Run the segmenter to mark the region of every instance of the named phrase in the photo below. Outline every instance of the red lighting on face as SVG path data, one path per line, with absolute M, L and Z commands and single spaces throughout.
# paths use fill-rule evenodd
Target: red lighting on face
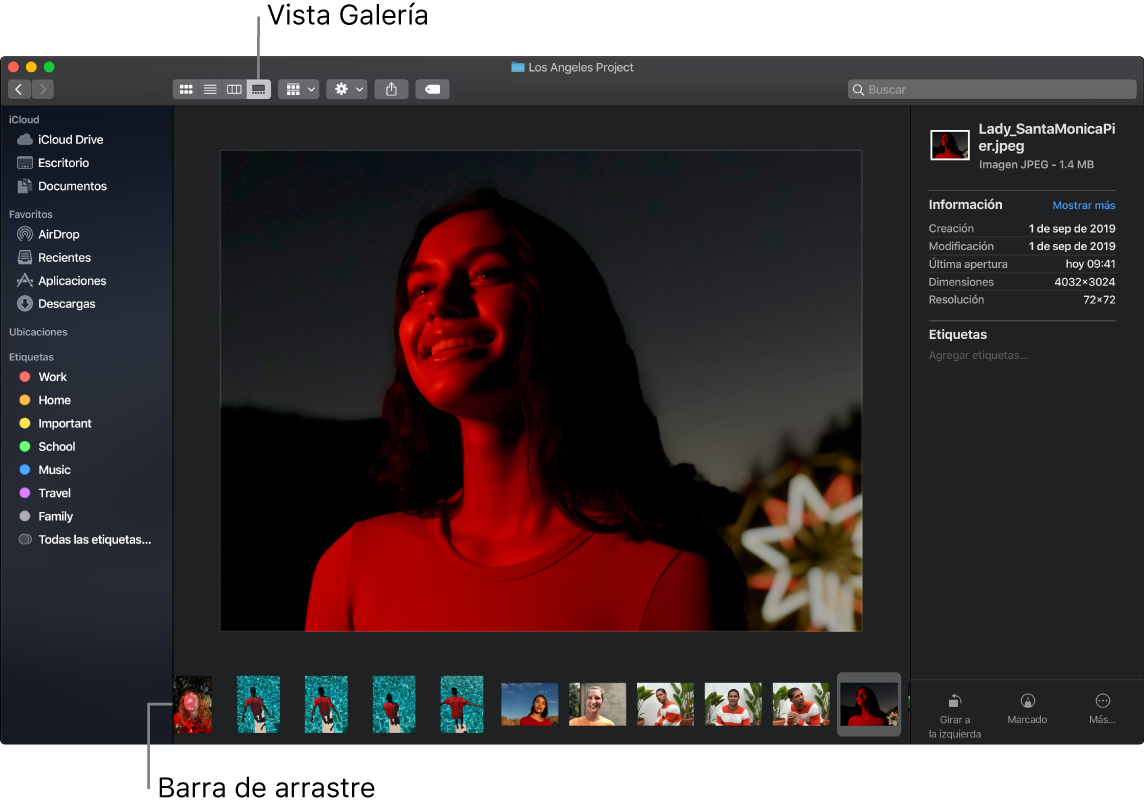
M 507 410 L 511 399 L 506 369 L 511 368 L 510 350 L 519 304 L 518 286 L 502 245 L 508 237 L 489 210 L 459 213 L 434 227 L 423 240 L 406 282 L 411 307 L 403 317 L 398 332 L 412 380 L 432 406 L 456 416 L 476 417 L 475 411 Z

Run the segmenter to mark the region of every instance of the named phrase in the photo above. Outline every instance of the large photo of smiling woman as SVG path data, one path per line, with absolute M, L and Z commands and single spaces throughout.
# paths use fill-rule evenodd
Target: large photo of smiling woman
M 698 630 L 743 628 L 743 578 L 721 539 L 688 509 L 675 484 L 654 417 L 644 401 L 635 360 L 601 274 L 581 246 L 561 228 L 531 210 L 486 187 L 423 218 L 399 269 L 395 311 L 396 375 L 384 399 L 383 481 L 398 493 L 400 511 L 357 523 L 324 554 L 314 575 L 306 621 L 307 630 Z
M 773 470 L 796 469 L 834 504 L 838 459 L 860 458 L 860 154 L 843 152 L 225 152 L 222 158 L 222 628 L 326 631 L 692 631 L 764 628 L 760 607 L 775 575 L 740 537 L 744 526 L 766 526 L 790 480 Z M 823 556 L 850 546 L 812 527 L 795 542 L 772 547 L 791 556 L 794 598 L 810 563 L 851 576 L 852 555 Z

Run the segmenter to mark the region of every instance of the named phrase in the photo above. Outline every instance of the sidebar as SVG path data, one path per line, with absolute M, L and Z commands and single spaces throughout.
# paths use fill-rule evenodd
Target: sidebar
M 915 107 L 912 112 L 911 323 L 912 741 L 926 743 L 1140 743 L 1144 737 L 1142 627 L 1140 494 L 1144 485 L 1142 234 L 1142 112 L 1140 107 Z
M 8 107 L 4 110 L 2 128 L 3 189 L 2 262 L 3 381 L 0 402 L 3 510 L 0 543 L 2 617 L 3 743 L 141 743 L 145 734 L 145 703 L 171 701 L 172 519 L 172 223 L 171 112 L 169 108 Z M 94 721 L 75 721 L 76 700 L 101 702 Z

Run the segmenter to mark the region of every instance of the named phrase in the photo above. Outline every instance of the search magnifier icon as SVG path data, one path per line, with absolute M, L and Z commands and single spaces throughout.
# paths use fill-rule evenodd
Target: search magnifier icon
M 864 95 L 862 85 L 856 83 L 852 87 L 852 93 L 860 95 Z

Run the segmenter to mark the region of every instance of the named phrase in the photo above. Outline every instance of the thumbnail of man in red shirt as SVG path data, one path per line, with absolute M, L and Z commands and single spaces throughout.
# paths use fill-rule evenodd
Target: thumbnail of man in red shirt
M 790 700 L 790 708 L 784 720 L 785 726 L 821 726 L 823 722 L 820 707 L 815 703 L 806 699 L 801 689 L 795 688 L 787 692 Z
M 392 694 L 387 693 L 382 707 L 389 721 L 389 733 L 402 733 L 399 715 L 399 707 L 393 700 Z
M 451 716 L 454 722 L 457 733 L 467 733 L 467 726 L 464 720 L 463 711 L 466 705 L 479 708 L 483 710 L 483 706 L 475 703 L 472 703 L 459 696 L 456 687 L 450 689 L 452 695 L 441 702 L 441 705 L 449 705 L 451 710 Z
M 240 722 L 244 721 L 248 709 L 250 710 L 255 727 L 254 733 L 266 733 L 266 720 L 269 715 L 261 698 L 256 695 L 256 690 L 253 685 L 250 689 L 250 696 L 245 701 L 243 713 L 240 719 Z
M 323 733 L 331 733 L 335 732 L 334 718 L 330 716 L 331 710 L 340 719 L 340 714 L 330 698 L 324 695 L 324 687 L 318 687 L 318 695 L 314 701 L 311 711 L 310 721 L 314 721 L 314 712 L 315 708 L 319 710 L 321 714 Z

